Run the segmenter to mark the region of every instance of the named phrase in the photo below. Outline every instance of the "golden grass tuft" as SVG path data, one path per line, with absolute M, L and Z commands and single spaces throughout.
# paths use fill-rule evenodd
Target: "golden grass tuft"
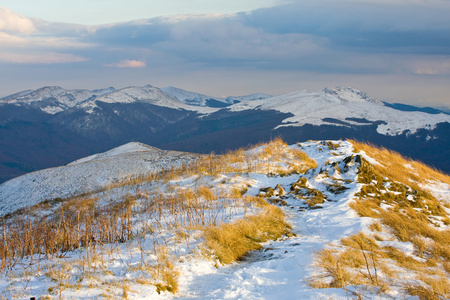
M 377 288 L 379 292 L 385 292 L 389 290 L 392 279 L 396 277 L 395 273 L 384 260 L 383 252 L 380 249 L 375 240 L 361 233 L 360 233 L 341 239 L 342 247 L 338 248 L 326 248 L 316 253 L 314 257 L 314 264 L 321 272 L 311 277 L 309 282 L 310 286 L 317 288 L 345 288 L 350 285 L 365 285 L 370 288 Z
M 204 230 L 205 244 L 208 248 L 212 250 L 215 255 L 222 264 L 228 264 L 237 260 L 244 256 L 247 252 L 262 248 L 261 243 L 270 240 L 276 239 L 290 232 L 290 226 L 285 222 L 282 210 L 277 207 L 266 205 L 260 214 L 253 216 L 249 216 L 244 219 L 238 220 L 232 223 L 226 223 L 219 226 L 212 226 L 208 227 Z
M 210 201 L 218 199 L 217 198 L 217 197 L 210 188 L 209 188 L 205 186 L 200 186 L 202 187 L 197 188 L 196 194 L 199 196 L 204 198 L 205 199 Z
M 438 170 L 423 163 L 404 157 L 400 154 L 394 151 L 367 143 L 360 142 L 353 140 L 348 141 L 353 144 L 356 151 L 363 151 L 368 155 L 378 161 L 382 165 L 377 165 L 373 166 L 376 171 L 392 180 L 408 185 L 415 189 L 416 189 L 415 183 L 427 184 L 427 181 L 440 181 L 450 185 L 450 176 Z
M 167 291 L 174 294 L 178 292 L 179 287 L 178 280 L 179 274 L 175 267 L 174 262 L 175 258 L 169 254 L 167 247 L 157 247 L 155 250 L 157 254 L 157 265 L 153 269 L 153 277 L 159 281 L 155 284 L 158 295 L 162 292 Z
M 334 250 L 330 249 L 324 249 L 316 253 L 314 257 L 314 262 L 315 266 L 319 268 L 322 272 L 320 274 L 313 276 L 309 282 L 309 285 L 315 288 L 342 288 L 348 285 L 353 278 L 352 274 L 348 272 L 347 268 L 343 265 L 342 258 Z M 360 284 L 363 282 L 359 282 L 356 284 Z
M 417 277 L 417 282 L 412 284 L 408 283 L 404 285 L 404 288 L 407 293 L 413 296 L 418 296 L 422 300 L 438 300 L 449 299 L 450 295 L 450 282 L 444 274 L 436 274 L 431 276 L 427 276 L 422 274 Z

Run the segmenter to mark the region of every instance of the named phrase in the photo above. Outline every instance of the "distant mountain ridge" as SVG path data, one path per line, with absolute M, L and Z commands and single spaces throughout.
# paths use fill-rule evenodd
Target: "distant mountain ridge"
M 256 93 L 248 95 L 242 96 L 230 96 L 223 98 L 217 97 L 213 97 L 197 93 L 187 91 L 174 87 L 166 87 L 160 89 L 181 101 L 187 104 L 199 106 L 220 107 L 226 107 L 231 105 L 237 103 L 244 101 L 266 99 L 274 96 L 266 94 L 260 93 Z
M 450 136 L 450 116 L 437 110 L 433 111 L 384 103 L 358 90 L 349 87 L 327 88 L 317 92 L 300 91 L 280 96 L 272 96 L 264 94 L 217 98 L 172 87 L 161 88 L 147 85 L 142 87 L 133 86 L 120 89 L 111 88 L 92 90 L 67 90 L 60 87 L 48 87 L 20 92 L 0 99 L 0 182 L 36 170 L 60 165 L 134 141 L 141 142 L 158 148 L 203 153 L 214 152 L 218 153 L 281 136 L 288 142 L 293 142 L 312 139 L 341 139 L 350 138 L 364 140 L 393 149 L 413 158 L 421 160 L 450 173 Z

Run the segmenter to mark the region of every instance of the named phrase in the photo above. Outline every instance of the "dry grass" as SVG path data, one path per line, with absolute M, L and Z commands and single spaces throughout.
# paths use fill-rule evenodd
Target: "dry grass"
M 395 273 L 384 260 L 383 254 L 375 240 L 361 233 L 359 233 L 341 240 L 343 247 L 336 249 L 326 248 L 316 253 L 314 260 L 314 264 L 321 272 L 310 279 L 310 286 L 317 288 L 344 288 L 350 285 L 365 285 L 370 288 L 375 288 L 380 292 L 387 292 L 390 288 L 390 284 L 395 277 Z
M 92 245 L 119 242 L 124 242 L 135 235 L 131 226 L 131 204 L 125 200 L 103 208 L 94 208 L 95 199 L 88 198 L 75 201 L 68 201 L 61 206 L 60 210 L 53 215 L 33 220 L 20 219 L 13 222 L 3 223 L 0 241 L 0 247 L 1 269 L 12 269 L 16 263 L 26 257 L 30 257 L 32 264 L 35 254 L 39 261 L 43 256 L 47 259 L 61 255 L 69 251 Z
M 360 161 L 358 179 L 362 186 L 354 202 L 349 205 L 361 216 L 378 219 L 368 227 L 375 232 L 374 238 L 387 229 L 398 241 L 411 243 L 414 247 L 414 254 L 422 259 L 407 254 L 393 246 L 379 246 L 377 240 L 360 233 L 341 240 L 340 245 L 332 249 L 328 248 L 318 252 L 314 260 L 322 273 L 312 279 L 312 285 L 318 287 L 343 287 L 354 284 L 363 284 L 376 287 L 382 292 L 394 285 L 403 290 L 410 295 L 417 296 L 421 299 L 447 299 L 450 291 L 448 277 L 450 256 L 450 229 L 445 227 L 448 216 L 441 202 L 420 186 L 432 181 L 441 181 L 450 185 L 450 177 L 436 170 L 403 157 L 395 152 L 365 144 L 351 141 L 356 148 L 363 151 L 371 157 L 376 159 L 381 165 L 373 165 L 363 158 L 357 157 Z M 415 274 L 415 280 L 396 280 L 396 274 Z M 388 266 L 397 266 L 395 272 Z
M 352 280 L 352 274 L 348 272 L 347 268 L 343 264 L 342 259 L 337 253 L 337 252 L 331 249 L 324 249 L 316 253 L 314 260 L 315 266 L 320 269 L 322 273 L 314 276 L 309 283 L 312 287 L 317 288 L 342 288 L 350 284 L 351 281 L 356 282 Z M 360 284 L 363 282 L 358 282 L 355 284 Z
M 156 249 L 157 255 L 157 264 L 154 268 L 153 275 L 158 281 L 155 285 L 156 289 L 159 295 L 162 292 L 167 291 L 174 294 L 177 293 L 179 287 L 178 282 L 178 278 L 179 274 L 175 267 L 174 263 L 175 257 L 170 255 L 166 247 L 160 247 Z
M 385 148 L 375 146 L 368 143 L 364 143 L 353 140 L 349 140 L 353 145 L 356 151 L 363 151 L 368 155 L 378 161 L 382 165 L 375 165 L 374 169 L 384 176 L 389 178 L 394 181 L 401 182 L 407 185 L 414 185 L 415 182 L 425 184 L 429 183 L 426 181 L 440 181 L 450 185 L 450 176 L 438 170 L 423 163 L 407 158 L 396 152 Z
M 283 212 L 278 208 L 274 206 L 265 206 L 263 212 L 254 216 L 249 216 L 244 219 L 239 220 L 232 223 L 226 223 L 219 226 L 213 226 L 206 228 L 204 232 L 205 244 L 208 248 L 212 250 L 215 255 L 222 264 L 228 264 L 239 259 L 249 251 L 256 250 L 262 248 L 261 243 L 270 240 L 276 239 L 290 232 L 290 226 L 285 222 Z
M 404 288 L 407 293 L 413 296 L 418 296 L 422 300 L 438 300 L 449 299 L 450 295 L 450 281 L 442 274 L 437 274 L 433 276 L 418 275 L 416 283 L 411 283 L 405 284 Z

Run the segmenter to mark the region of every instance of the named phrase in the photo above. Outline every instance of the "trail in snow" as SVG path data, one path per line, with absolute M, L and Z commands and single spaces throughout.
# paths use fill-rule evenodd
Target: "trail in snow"
M 315 141 L 291 146 L 292 149 L 300 149 L 317 162 L 318 167 L 303 174 L 284 176 L 256 173 L 239 173 L 221 174 L 217 176 L 190 176 L 173 179 L 165 185 L 161 182 L 152 182 L 97 194 L 102 200 L 117 201 L 133 190 L 142 194 L 151 193 L 159 189 L 163 193 L 170 188 L 190 189 L 207 184 L 220 189 L 248 186 L 247 195 L 258 195 L 261 188 L 282 186 L 287 193 L 279 198 L 287 202 L 282 208 L 285 212 L 296 236 L 265 243 L 261 250 L 248 253 L 241 261 L 225 266 L 216 266 L 217 261 L 195 254 L 202 242 L 201 232 L 189 232 L 187 241 L 174 238 L 164 227 L 153 235 L 147 234 L 123 244 L 117 244 L 112 258 L 103 252 L 104 268 L 110 272 L 98 276 L 98 282 L 108 282 L 122 279 L 127 280 L 130 285 L 130 299 L 265 299 L 269 300 L 294 299 L 349 299 L 355 287 L 345 289 L 314 289 L 308 285 L 308 281 L 316 271 L 312 266 L 314 254 L 330 243 L 338 243 L 340 239 L 362 231 L 366 232 L 373 219 L 359 217 L 349 206 L 362 186 L 358 181 L 358 165 L 353 148 L 349 142 L 335 141 L 331 143 Z M 137 284 L 133 281 L 139 276 L 150 278 L 155 275 L 131 270 L 132 267 L 139 266 L 147 254 L 147 264 L 156 259 L 152 253 L 156 240 L 163 243 L 176 258 L 173 262 L 179 273 L 179 291 L 176 295 L 166 292 L 158 294 L 154 285 Z M 129 144 L 101 155 L 92 156 L 74 163 L 74 165 L 83 165 L 97 161 L 110 160 L 115 161 L 124 154 L 142 155 L 147 152 L 153 153 L 156 149 L 143 145 Z M 298 181 L 301 176 L 307 178 L 307 186 L 322 192 L 327 197 L 324 203 L 310 207 L 290 189 L 293 183 Z M 93 299 L 101 296 L 105 291 L 99 285 L 94 288 L 68 289 L 63 292 L 63 297 L 77 299 Z M 38 295 L 46 294 L 48 287 L 55 284 L 42 274 L 31 279 L 31 293 Z M 410 244 L 386 239 L 383 245 L 393 245 L 405 253 L 412 255 Z M 436 195 L 444 197 L 449 193 L 448 186 L 431 182 L 429 188 L 433 189 Z M 11 286 L 19 286 L 17 278 L 10 279 L 3 276 L 0 281 L 0 291 L 4 292 Z M 415 299 L 404 295 L 397 287 L 393 287 L 390 295 L 394 298 Z M 242 209 L 237 208 L 229 217 L 228 221 L 244 217 Z M 337 181 L 345 188 L 338 193 L 330 191 L 329 186 Z M 75 261 L 85 253 L 76 251 L 69 253 L 68 261 Z M 366 295 L 382 299 L 389 299 L 387 295 L 374 294 L 369 291 Z M 364 152 L 358 153 L 375 164 Z M 343 161 L 351 155 L 353 160 Z M 71 273 L 76 274 L 78 269 L 72 269 Z M 57 263 L 57 258 L 47 264 Z M 261 147 L 249 151 L 259 151 Z M 20 265 L 15 272 L 20 273 Z
M 188 263 L 182 264 L 181 275 L 181 295 L 175 299 L 325 299 L 329 297 L 336 299 L 347 299 L 346 290 L 340 289 L 313 289 L 308 286 L 308 279 L 311 274 L 312 258 L 315 252 L 323 248 L 326 244 L 365 229 L 368 220 L 359 217 L 348 206 L 358 188 L 355 183 L 357 175 L 353 168 L 346 173 L 342 175 L 343 179 L 349 179 L 352 183 L 348 184 L 349 190 L 339 195 L 327 195 L 330 201 L 326 201 L 320 209 L 307 209 L 303 201 L 297 200 L 291 196 L 285 199 L 288 203 L 284 208 L 294 232 L 297 236 L 265 244 L 263 249 L 249 253 L 243 260 L 228 266 L 221 266 L 217 268 L 207 263 L 201 263 L 195 260 Z M 353 152 L 350 143 L 342 142 L 342 147 L 338 150 L 341 154 L 337 156 L 331 156 L 329 151 L 319 152 L 315 143 L 305 144 L 307 148 L 301 148 L 312 158 L 317 160 L 320 168 L 326 160 L 339 161 Z M 252 188 L 252 192 L 269 184 L 273 187 L 277 184 L 281 184 L 287 192 L 290 187 L 300 176 L 294 175 L 287 177 L 268 178 L 255 176 L 258 185 Z M 321 178 L 317 179 L 317 170 L 310 171 L 306 175 L 310 184 L 316 188 L 323 184 Z

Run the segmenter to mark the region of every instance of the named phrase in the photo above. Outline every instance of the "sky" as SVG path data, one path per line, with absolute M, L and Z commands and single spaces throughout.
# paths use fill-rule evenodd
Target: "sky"
M 203 0 L 107 0 L 80 0 L 76 1 L 44 0 L 1 0 L 0 5 L 0 96 L 5 96 L 19 91 L 54 85 L 70 89 L 93 89 L 113 86 L 119 88 L 135 85 L 173 86 L 213 96 L 243 95 L 258 92 L 278 95 L 301 90 L 317 91 L 326 87 L 351 86 L 383 101 L 404 103 L 422 106 L 450 106 L 450 0 L 249 0 L 231 1 Z

